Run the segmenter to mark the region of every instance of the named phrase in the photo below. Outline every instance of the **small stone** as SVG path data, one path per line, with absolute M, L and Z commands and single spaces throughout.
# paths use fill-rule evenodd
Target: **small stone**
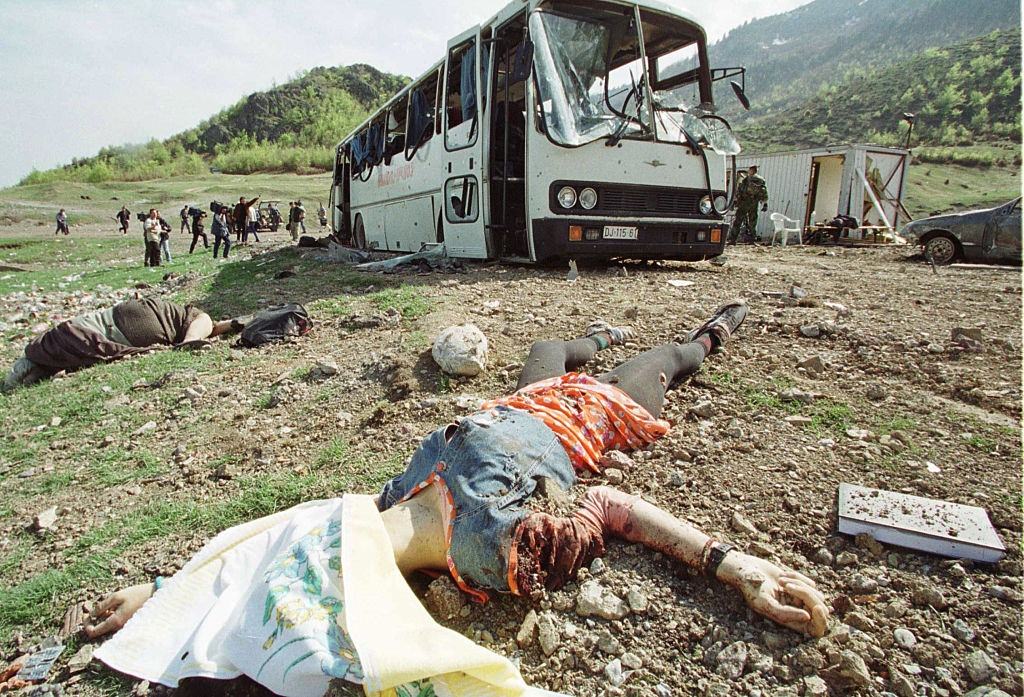
M 608 468 L 604 470 L 604 477 L 608 483 L 614 486 L 621 484 L 624 480 L 624 474 L 621 470 L 614 468 Z
M 871 401 L 881 401 L 886 398 L 887 394 L 884 388 L 877 383 L 872 383 L 867 386 L 865 393 L 866 397 Z
M 34 515 L 32 528 L 37 531 L 42 532 L 53 530 L 56 526 L 58 516 L 57 511 L 57 507 L 53 506 L 42 511 Z
M 632 612 L 639 613 L 645 613 L 649 606 L 649 601 L 646 595 L 645 595 L 636 588 L 630 588 L 626 596 L 626 600 Z
M 869 533 L 861 533 L 855 536 L 856 545 L 860 548 L 868 551 L 877 558 L 881 558 L 884 554 L 885 550 L 883 546 Z
M 134 431 L 133 435 L 141 435 L 153 431 L 157 429 L 157 423 L 154 421 L 148 421 L 135 431 Z
M 431 356 L 444 373 L 471 377 L 481 374 L 485 368 L 488 354 L 488 342 L 483 333 L 473 323 L 459 326 L 452 326 L 445 329 L 439 334 L 432 347 Z
M 803 679 L 804 688 L 803 693 L 806 696 L 822 697 L 828 694 L 828 687 L 824 680 L 817 676 L 808 676 Z
M 591 562 L 590 569 L 591 574 L 595 575 L 599 575 L 605 572 L 606 568 L 606 565 L 603 559 L 598 557 Z
M 709 400 L 700 400 L 690 408 L 689 413 L 695 417 L 705 419 L 713 417 L 717 411 L 713 403 Z
M 137 684 L 133 690 L 133 697 L 148 697 L 151 693 L 151 685 L 149 681 L 143 680 Z
M 820 355 L 816 355 L 802 361 L 797 364 L 799 368 L 802 368 L 810 374 L 815 375 L 819 374 L 825 371 L 826 367 L 824 362 Z
M 917 644 L 917 640 L 914 634 L 910 630 L 901 627 L 896 629 L 893 634 L 896 644 L 905 649 L 908 650 L 912 649 Z
M 788 388 L 778 392 L 779 398 L 784 401 L 801 403 L 802 404 L 812 404 L 815 400 L 815 394 L 795 388 Z
M 956 327 L 951 330 L 951 340 L 955 342 L 960 342 L 963 337 L 972 341 L 981 343 L 984 339 L 982 329 L 978 328 Z
M 748 657 L 748 648 L 744 641 L 737 641 L 727 646 L 719 652 L 716 658 L 716 673 L 728 679 L 733 680 L 740 678 L 743 674 Z
M 871 684 L 872 678 L 862 657 L 850 650 L 844 650 L 840 652 L 838 664 L 822 672 L 827 675 L 840 685 L 855 688 L 866 688 Z
M 336 422 L 340 427 L 344 427 L 349 425 L 353 422 L 354 418 L 353 414 L 344 410 L 340 410 L 335 414 Z
M 847 624 L 856 629 L 866 632 L 873 632 L 875 629 L 875 623 L 862 613 L 856 612 L 848 612 L 844 619 Z
M 907 677 L 895 672 L 891 677 L 891 686 L 894 693 L 899 697 L 916 697 L 917 693 L 913 683 Z
M 636 670 L 640 669 L 643 665 L 643 662 L 641 658 L 635 654 L 630 652 L 625 652 L 620 658 L 622 665 L 628 668 Z
M 92 660 L 93 654 L 96 647 L 94 644 L 84 644 L 75 655 L 70 658 L 67 664 L 68 671 L 73 674 L 78 673 L 84 670 Z
M 803 325 L 798 329 L 801 335 L 806 338 L 817 338 L 821 336 L 821 331 L 818 325 Z
M 624 674 L 621 662 L 619 658 L 615 658 L 605 666 L 604 673 L 609 682 L 615 687 L 620 686 L 625 680 L 627 676 Z
M 613 636 L 609 630 L 605 629 L 598 632 L 596 644 L 599 650 L 610 655 L 618 655 L 624 652 L 624 646 Z
M 836 557 L 836 566 L 841 567 L 850 566 L 858 563 L 859 559 L 858 555 L 856 553 L 849 551 L 842 551 Z
M 812 560 L 817 563 L 828 566 L 832 566 L 834 559 L 832 554 L 826 547 L 820 547 L 813 553 Z
M 989 682 L 997 673 L 997 667 L 987 653 L 981 650 L 976 650 L 968 655 L 964 660 L 963 665 L 972 683 L 976 685 Z
M 49 425 L 55 428 L 61 425 L 63 419 L 59 416 L 53 416 L 50 421 Z
M 861 574 L 855 574 L 850 580 L 848 585 L 851 591 L 858 595 L 869 595 L 875 593 L 878 589 L 878 583 L 873 579 L 867 577 Z
M 558 648 L 560 641 L 560 635 L 554 619 L 550 613 L 545 612 L 538 617 L 537 626 L 537 636 L 539 645 L 545 656 L 551 656 Z
M 813 419 L 809 416 L 799 415 L 789 415 L 784 418 L 784 422 L 797 426 L 806 426 L 813 423 Z
M 595 616 L 611 620 L 617 620 L 622 619 L 629 614 L 629 608 L 625 601 L 605 590 L 597 581 L 589 580 L 581 584 L 577 598 L 576 613 L 584 617 Z
M 948 601 L 940 590 L 931 584 L 921 582 L 914 589 L 911 597 L 912 603 L 916 606 L 929 606 L 937 610 L 944 610 L 948 605 Z
M 839 317 L 846 317 L 850 315 L 850 311 L 847 306 L 846 306 L 841 303 L 826 301 L 823 306 L 836 312 Z
M 1011 697 L 1009 693 L 999 689 L 986 686 L 974 688 L 963 696 L 966 697 Z
M 430 583 L 424 596 L 424 603 L 431 614 L 440 619 L 447 620 L 458 616 L 465 602 L 461 592 L 449 576 L 445 575 L 439 577 Z
M 789 296 L 796 299 L 801 299 L 806 298 L 808 294 L 806 290 L 796 285 L 792 285 L 789 292 Z
M 621 470 L 628 470 L 634 467 L 634 461 L 626 454 L 617 450 L 612 450 L 607 452 L 602 456 L 601 461 L 603 465 L 609 468 L 615 468 Z
M 731 523 L 732 527 L 735 531 L 752 535 L 757 535 L 759 532 L 755 525 L 739 512 L 735 511 L 732 516 Z
M 965 643 L 972 643 L 976 636 L 974 630 L 963 620 L 958 618 L 953 621 L 951 628 L 953 634 L 956 638 Z

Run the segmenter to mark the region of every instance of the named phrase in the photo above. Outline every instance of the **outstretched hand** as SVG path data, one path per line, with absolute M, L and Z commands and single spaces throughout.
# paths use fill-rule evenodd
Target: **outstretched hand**
M 739 590 L 750 607 L 760 614 L 788 628 L 817 637 L 823 636 L 827 628 L 829 610 L 823 594 L 817 589 L 814 581 L 798 572 L 780 567 L 769 561 L 738 552 L 732 552 L 726 556 L 717 572 L 718 578 Z
M 93 639 L 119 630 L 152 595 L 154 588 L 152 583 L 144 583 L 121 590 L 104 597 L 94 607 L 87 603 L 78 603 L 67 611 L 64 618 L 64 635 L 70 635 L 82 630 L 87 638 Z

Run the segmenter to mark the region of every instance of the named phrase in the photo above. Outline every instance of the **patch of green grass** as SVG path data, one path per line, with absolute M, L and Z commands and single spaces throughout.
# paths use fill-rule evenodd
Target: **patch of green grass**
M 50 495 L 67 488 L 74 482 L 75 477 L 73 472 L 69 471 L 55 471 L 39 478 L 39 480 L 27 488 L 34 494 Z
M 993 439 L 984 436 L 973 434 L 964 441 L 972 447 L 981 450 L 990 451 L 995 447 L 996 443 Z
M 4 556 L 0 557 L 0 579 L 6 579 L 18 575 L 22 565 L 25 561 L 34 551 L 34 546 L 31 540 L 22 534 L 7 550 Z
M 887 435 L 897 431 L 904 432 L 910 431 L 916 427 L 916 423 L 913 419 L 903 416 L 896 416 L 880 421 L 876 426 L 875 430 L 881 435 Z
M 841 435 L 854 424 L 854 413 L 849 405 L 829 399 L 823 399 L 812 405 L 811 412 L 812 421 L 809 427 L 814 431 L 820 433 L 828 432 Z
M 388 288 L 368 295 L 367 299 L 377 310 L 382 311 L 393 308 L 399 311 L 404 319 L 409 320 L 416 319 L 425 315 L 431 310 L 433 304 L 428 298 L 424 297 L 422 289 L 416 286 L 403 285 L 396 288 Z
M 347 299 L 339 297 L 321 299 L 310 305 L 310 311 L 319 317 L 326 318 L 341 318 L 351 314 L 351 305 Z
M 319 451 L 316 457 L 315 463 L 317 467 L 328 467 L 337 466 L 343 462 L 345 457 L 349 454 L 349 447 L 348 443 L 345 439 L 336 436 L 325 446 Z
M 148 451 L 129 452 L 119 447 L 112 447 L 101 451 L 93 456 L 89 465 L 90 481 L 104 488 L 116 486 L 156 476 L 166 471 L 166 466 L 159 457 Z
M 724 387 L 730 387 L 738 384 L 738 380 L 735 375 L 727 371 L 721 370 L 716 371 L 708 371 L 707 379 L 713 384 Z

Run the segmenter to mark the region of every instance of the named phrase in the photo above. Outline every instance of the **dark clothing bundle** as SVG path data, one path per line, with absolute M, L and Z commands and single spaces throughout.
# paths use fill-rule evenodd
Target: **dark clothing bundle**
M 277 341 L 289 336 L 300 336 L 306 334 L 312 326 L 312 322 L 305 308 L 299 304 L 286 304 L 269 308 L 256 314 L 254 318 L 247 323 L 240 336 L 239 343 L 247 347 L 255 347 L 273 341 Z

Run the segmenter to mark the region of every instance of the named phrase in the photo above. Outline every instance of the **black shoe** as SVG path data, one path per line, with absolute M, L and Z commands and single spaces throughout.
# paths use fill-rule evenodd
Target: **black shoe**
M 688 341 L 693 342 L 701 335 L 706 333 L 710 335 L 713 345 L 716 349 L 726 343 L 743 322 L 747 314 L 748 308 L 745 302 L 741 299 L 736 299 L 719 307 L 711 318 L 700 327 L 692 331 L 688 336 Z

